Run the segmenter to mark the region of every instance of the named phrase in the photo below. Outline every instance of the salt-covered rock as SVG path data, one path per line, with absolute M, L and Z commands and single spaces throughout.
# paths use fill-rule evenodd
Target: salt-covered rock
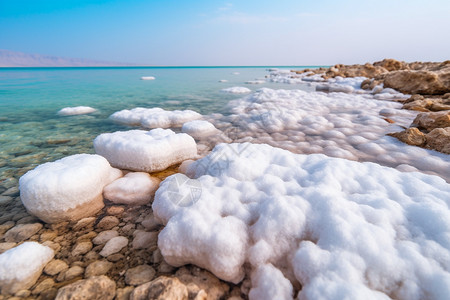
M 97 111 L 97 110 L 91 107 L 85 106 L 79 106 L 75 107 L 67 107 L 62 109 L 57 112 L 58 115 L 62 116 L 79 115 L 92 113 Z
M 20 290 L 28 289 L 34 284 L 41 274 L 44 267 L 54 256 L 54 251 L 50 248 L 35 242 L 26 242 L 18 246 L 7 251 L 0 255 L 0 289 L 2 294 L 13 294 Z
M 158 178 L 150 176 L 148 173 L 140 172 L 130 172 L 123 177 L 116 180 L 104 188 L 103 194 L 105 198 L 115 203 L 120 203 L 132 205 L 144 205 L 149 203 L 159 185 L 160 181 Z
M 82 154 L 74 155 L 52 162 L 43 164 L 28 172 L 19 179 L 21 200 L 28 211 L 42 220 L 49 223 L 54 223 L 68 220 L 72 221 L 93 215 L 97 212 L 104 206 L 102 194 L 103 188 L 105 186 L 122 175 L 121 171 L 116 169 L 112 168 L 106 159 L 98 155 Z
M 118 236 L 111 239 L 106 243 L 102 250 L 99 254 L 104 257 L 106 257 L 110 255 L 118 252 L 128 245 L 128 240 L 127 238 L 122 236 Z
M 77 281 L 71 284 L 65 286 L 59 289 L 55 300 L 85 299 L 96 300 L 112 300 L 115 295 L 116 286 L 115 282 L 110 279 L 106 276 L 95 276 L 88 279 L 82 280 Z
M 182 132 L 186 133 L 195 138 L 198 138 L 210 136 L 218 133 L 219 132 L 212 123 L 209 122 L 204 120 L 195 120 L 193 121 L 187 122 L 183 124 L 182 128 Z
M 250 267 L 253 286 L 249 295 L 290 298 L 300 289 L 298 299 L 373 298 L 421 299 L 425 297 L 439 299 L 450 293 L 450 218 L 450 185 L 441 178 L 419 173 L 404 173 L 372 163 L 362 163 L 319 155 L 300 155 L 262 144 L 222 144 L 215 147 L 212 153 L 189 166 L 187 174 L 201 186 L 201 193 L 197 193 L 198 200 L 180 207 L 173 199 L 174 195 L 190 193 L 189 189 L 173 186 L 170 177 L 161 183 L 152 206 L 155 215 L 165 226 L 158 238 L 158 246 L 167 263 L 176 266 L 192 264 L 208 269 L 221 279 L 237 283 L 243 279 L 245 263 Z M 208 168 L 213 162 L 222 168 Z
M 233 94 L 243 94 L 250 93 L 251 91 L 251 90 L 245 87 L 229 87 L 231 88 L 226 88 L 221 90 L 221 92 Z
M 351 86 L 345 85 L 329 84 L 320 84 L 316 86 L 316 91 L 327 92 L 333 92 L 352 93 L 354 90 L 355 89 Z
M 115 167 L 137 171 L 152 172 L 163 170 L 172 165 L 183 161 L 189 159 L 195 158 L 197 154 L 197 148 L 194 139 L 188 135 L 183 133 L 175 134 L 172 130 L 156 129 L 148 131 L 138 130 L 122 131 L 100 134 L 94 141 L 94 147 L 96 152 L 106 158 Z
M 143 76 L 142 75 L 141 80 L 155 80 L 155 77 L 153 76 Z
M 181 127 L 183 123 L 203 117 L 198 113 L 191 110 L 187 110 L 179 111 L 181 110 L 167 111 L 161 108 L 142 108 L 138 107 L 130 110 L 124 110 L 116 112 L 109 117 L 111 120 L 124 124 L 136 126 L 142 126 L 148 128 L 158 128 Z

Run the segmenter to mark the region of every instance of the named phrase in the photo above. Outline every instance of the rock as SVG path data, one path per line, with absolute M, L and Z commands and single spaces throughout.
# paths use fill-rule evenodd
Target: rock
M 144 283 L 151 281 L 154 277 L 156 273 L 156 272 L 152 267 L 146 264 L 144 264 L 127 270 L 125 274 L 125 282 L 129 285 L 134 285 L 134 286 L 143 284 Z
M 56 238 L 58 234 L 57 232 L 53 231 L 46 231 L 41 234 L 39 239 L 40 241 L 41 242 L 50 241 Z
M 83 274 L 84 270 L 82 267 L 78 266 L 72 266 L 64 273 L 63 280 L 68 281 L 69 281 Z
M 56 161 L 43 164 L 28 172 L 20 178 L 19 183 L 21 200 L 28 211 L 33 215 L 48 223 L 55 223 L 65 221 L 74 221 L 91 216 L 98 212 L 104 206 L 102 194 L 103 188 L 105 186 L 122 175 L 121 171 L 111 167 L 106 159 L 98 155 L 82 154 L 77 154 Z
M 158 228 L 160 224 L 159 223 L 156 219 L 153 214 L 151 214 L 145 218 L 141 223 L 145 228 L 145 229 L 150 231 L 154 230 Z
M 425 134 L 421 132 L 416 128 L 412 127 L 414 128 L 409 128 L 404 131 L 400 132 L 393 133 L 387 134 L 394 137 L 407 144 L 415 146 L 424 146 L 426 142 L 426 138 Z
M 386 87 L 395 89 L 403 93 L 410 94 L 415 94 L 438 95 L 444 94 L 450 92 L 450 68 L 436 72 L 424 70 L 426 71 L 404 70 L 387 73 L 384 80 L 384 86 Z
M 53 276 L 65 271 L 68 270 L 69 267 L 66 262 L 65 262 L 61 260 L 57 259 L 51 261 L 45 266 L 44 271 L 47 275 Z
M 148 173 L 140 172 L 130 172 L 123 177 L 116 180 L 104 188 L 103 194 L 105 198 L 115 203 L 121 203 L 131 205 L 144 205 L 150 203 L 151 200 L 155 192 L 159 185 L 160 181 L 158 178 L 150 176 Z
M 103 260 L 98 260 L 88 265 L 85 271 L 85 278 L 88 278 L 94 276 L 104 275 L 112 268 L 113 264 L 110 262 Z
M 162 261 L 158 267 L 158 272 L 163 273 L 172 273 L 175 269 L 176 268 L 170 265 L 165 261 Z
M 92 231 L 87 233 L 83 235 L 82 235 L 77 238 L 77 242 L 88 241 L 90 241 L 97 236 L 97 233 L 94 231 Z
M 156 245 L 158 236 L 158 232 L 155 232 L 135 231 L 135 236 L 133 240 L 132 245 L 133 249 L 145 249 Z
M 404 62 L 399 61 L 392 59 L 385 59 L 382 61 L 376 62 L 372 65 L 385 68 L 388 71 L 394 71 L 407 69 L 409 68 L 407 64 Z
M 35 242 L 26 242 L 1 254 L 0 255 L 0 289 L 2 294 L 13 294 L 21 290 L 29 288 L 35 284 L 45 266 L 54 256 L 54 251 L 50 248 L 39 244 Z
M 430 131 L 434 129 L 435 128 L 442 128 L 449 127 L 450 125 L 450 112 L 448 111 L 443 111 L 441 112 L 421 113 L 417 115 L 417 116 L 413 121 L 411 126 L 417 127 L 420 129 L 424 129 Z
M 204 291 L 207 299 L 215 300 L 224 299 L 229 291 L 230 287 L 225 283 L 221 281 L 216 277 L 209 272 L 205 270 L 201 269 L 197 267 L 193 267 L 189 270 L 185 267 L 184 267 L 177 271 L 175 275 L 180 281 L 186 285 L 188 289 L 189 295 L 201 295 L 201 291 Z
M 96 219 L 95 217 L 88 217 L 78 220 L 78 221 L 73 227 L 74 232 L 75 231 L 78 231 L 85 228 L 92 226 L 93 226 L 94 223 Z
M 51 241 L 46 241 L 42 243 L 42 245 L 47 246 L 54 250 L 55 252 L 59 252 L 61 248 L 61 245 L 58 243 Z
M 6 242 L 21 242 L 28 239 L 39 231 L 43 226 L 41 223 L 35 223 L 33 224 L 23 224 L 17 225 L 6 232 L 4 238 Z
M 58 290 L 54 287 L 49 289 L 41 292 L 38 299 L 43 300 L 54 300 L 56 297 Z
M 127 286 L 129 287 L 121 288 L 117 289 L 116 294 L 115 300 L 129 300 L 131 294 L 134 289 L 134 287 L 133 287 Z
M 124 207 L 122 206 L 112 206 L 107 208 L 107 214 L 116 216 L 117 215 L 121 215 L 124 211 Z
M 88 279 L 78 281 L 63 287 L 59 289 L 55 300 L 80 300 L 84 299 L 95 300 L 110 300 L 114 299 L 116 286 L 115 282 L 110 279 L 106 276 L 95 276 Z
M 118 236 L 119 234 L 117 231 L 113 230 L 106 230 L 108 231 L 103 231 L 98 234 L 92 241 L 95 245 L 99 245 L 104 244 L 107 242 L 111 239 Z
M 17 244 L 18 243 L 10 242 L 6 242 L 4 243 L 0 243 L 0 254 L 5 252 L 10 249 L 16 246 Z
M 429 109 L 432 111 L 439 111 L 450 110 L 450 105 L 439 103 L 432 103 L 431 107 Z
M 33 295 L 38 295 L 42 293 L 44 291 L 51 289 L 55 284 L 54 280 L 50 278 L 46 278 L 35 287 L 32 292 Z
M 21 290 L 15 293 L 15 297 L 22 298 L 26 298 L 30 296 L 31 294 L 32 293 L 28 290 L 23 289 L 25 290 Z
M 103 231 L 111 229 L 119 224 L 120 222 L 118 218 L 114 216 L 105 216 L 105 217 L 101 219 L 99 223 L 97 224 L 96 228 Z
M 14 198 L 10 196 L 6 196 L 2 195 L 0 197 L 0 206 L 5 206 L 9 204 L 9 203 L 13 201 Z
M 9 196 L 14 197 L 19 195 L 19 188 L 15 186 L 13 187 L 12 187 L 8 189 L 4 192 L 3 191 L 2 196 Z
M 0 234 L 3 234 L 4 233 L 13 227 L 14 227 L 15 223 L 15 222 L 12 221 L 8 221 L 6 222 L 1 225 L 0 226 Z
M 86 241 L 84 242 L 80 242 L 75 245 L 73 250 L 72 251 L 72 256 L 74 256 L 83 255 L 87 253 L 92 249 L 93 245 L 90 241 Z
M 130 300 L 145 300 L 149 299 L 160 300 L 166 299 L 187 300 L 188 298 L 188 291 L 187 287 L 176 278 L 162 276 L 148 283 L 139 286 L 134 289 L 130 296 Z
M 436 128 L 426 135 L 426 148 L 432 149 L 446 154 L 450 154 L 450 127 L 445 127 L 447 128 Z
M 128 240 L 127 238 L 122 236 L 118 236 L 111 239 L 106 243 L 102 250 L 99 254 L 105 257 L 118 252 L 122 249 L 128 245 Z

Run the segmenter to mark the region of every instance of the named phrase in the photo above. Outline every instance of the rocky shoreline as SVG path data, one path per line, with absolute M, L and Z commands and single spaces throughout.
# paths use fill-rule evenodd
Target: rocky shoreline
M 340 77 L 344 78 L 351 77 L 366 77 L 360 87 L 365 90 L 372 90 L 381 85 L 385 88 L 392 88 L 402 93 L 412 95 L 407 100 L 398 100 L 403 103 L 403 108 L 421 112 L 408 128 L 401 132 L 389 134 L 408 144 L 438 151 L 450 155 L 450 60 L 441 63 L 433 62 L 418 62 L 408 63 L 391 59 L 386 59 L 382 61 L 360 65 L 345 65 L 339 64 L 329 68 L 309 69 L 293 72 L 307 76 L 318 75 L 325 79 Z

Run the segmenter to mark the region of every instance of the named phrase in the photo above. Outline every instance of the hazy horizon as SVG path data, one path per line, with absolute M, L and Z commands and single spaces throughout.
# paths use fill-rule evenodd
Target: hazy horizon
M 327 0 L 312 2 L 308 1 L 286 0 L 275 3 L 267 0 L 234 2 L 226 1 L 194 1 L 190 2 L 170 1 L 81 0 L 55 1 L 46 0 L 40 1 L 19 0 L 15 1 L 0 1 L 0 28 L 9 28 L 0 32 L 0 49 L 33 54 L 150 66 L 304 66 L 364 63 L 390 58 L 406 61 L 441 61 L 449 59 L 450 41 L 447 37 L 450 26 L 450 2 L 442 0 L 357 1 L 349 0 L 338 2 Z

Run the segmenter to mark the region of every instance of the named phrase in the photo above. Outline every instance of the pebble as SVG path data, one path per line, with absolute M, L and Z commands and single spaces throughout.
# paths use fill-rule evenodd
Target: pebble
M 4 192 L 3 191 L 2 196 L 10 196 L 14 197 L 19 195 L 19 188 L 17 186 L 13 186 L 15 187 L 12 187 L 8 189 Z
M 116 293 L 116 283 L 110 279 L 106 276 L 102 275 L 103 276 L 95 276 L 88 279 L 82 280 L 77 281 L 73 283 L 60 288 L 56 297 L 56 300 L 73 300 L 78 299 L 101 300 L 112 300 Z
M 156 219 L 153 214 L 151 214 L 140 223 L 145 227 L 146 230 L 150 231 L 154 230 L 158 228 L 160 224 L 159 223 Z
M 150 282 L 141 285 L 135 288 L 131 294 L 129 300 L 153 299 L 188 299 L 188 291 L 185 285 L 179 281 L 176 277 L 171 277 L 161 276 L 156 279 Z
M 142 284 L 151 281 L 154 277 L 156 273 L 156 271 L 150 266 L 146 264 L 132 268 L 128 269 L 125 274 L 125 282 L 129 285 L 134 285 L 134 286 Z
M 123 259 L 124 259 L 125 256 L 123 254 L 117 253 L 115 254 L 113 254 L 107 257 L 107 260 L 113 262 L 117 262 Z
M 120 206 L 112 206 L 108 208 L 107 209 L 107 213 L 108 215 L 112 215 L 116 216 L 117 215 L 121 215 L 124 211 L 124 207 Z
M 33 295 L 37 295 L 42 293 L 44 291 L 51 289 L 55 284 L 54 280 L 50 278 L 47 278 L 43 280 L 43 281 L 36 285 L 32 292 Z
M 3 253 L 8 250 L 16 246 L 17 244 L 18 243 L 10 242 L 6 242 L 4 243 L 0 243 L 0 254 Z
M 56 252 L 59 252 L 61 249 L 61 245 L 58 243 L 51 241 L 46 241 L 42 243 L 42 244 L 51 248 Z
M 1 195 L 0 198 L 0 206 L 5 206 L 9 204 L 14 198 L 10 196 L 5 196 Z
M 86 241 L 84 242 L 80 242 L 75 245 L 72 251 L 72 256 L 74 256 L 83 255 L 87 253 L 92 249 L 93 245 L 90 241 Z
M 88 278 L 94 276 L 104 275 L 112 268 L 113 264 L 113 263 L 110 262 L 105 260 L 98 260 L 88 265 L 85 271 L 85 278 Z
M 95 217 L 89 217 L 81 219 L 73 226 L 73 230 L 75 231 L 79 231 L 79 230 L 93 225 L 96 219 Z
M 107 216 L 103 218 L 102 218 L 98 224 L 97 224 L 96 228 L 103 231 L 103 230 L 107 230 L 111 229 L 116 226 L 120 223 L 118 218 L 114 216 Z
M 54 240 L 57 236 L 57 232 L 53 231 L 46 231 L 40 235 L 40 242 L 50 241 Z
M 69 267 L 67 263 L 61 260 L 57 259 L 51 261 L 45 266 L 44 271 L 47 275 L 53 276 L 65 271 L 68 270 Z
M 28 215 L 24 217 L 17 221 L 17 224 L 23 224 L 34 223 L 39 221 L 39 219 L 34 216 L 33 216 Z
M 117 289 L 116 293 L 115 300 L 129 300 L 130 296 L 130 295 L 134 289 L 134 287 L 128 286 L 124 288 L 121 288 Z
M 65 281 L 69 281 L 83 274 L 84 270 L 82 267 L 78 266 L 74 266 L 70 268 L 64 273 L 63 279 Z M 63 273 L 60 273 L 60 275 L 63 274 Z M 58 280 L 58 281 L 62 281 L 63 280 Z M 59 279 L 60 279 L 59 275 L 58 278 Z
M 118 252 L 126 246 L 128 245 L 128 240 L 127 238 L 122 236 L 118 236 L 111 239 L 107 242 L 100 253 L 103 257 L 106 257 L 110 255 Z
M 0 234 L 3 234 L 4 233 L 13 227 L 14 227 L 15 223 L 16 222 L 11 221 L 7 221 L 7 222 L 2 224 L 1 226 L 0 224 Z
M 128 224 L 122 227 L 122 232 L 126 235 L 132 235 L 132 233 L 133 233 L 135 229 L 135 225 L 133 224 Z
M 135 231 L 134 236 L 135 234 L 132 244 L 133 249 L 144 249 L 149 248 L 153 246 L 156 246 L 158 237 L 158 232 Z
M 110 240 L 111 239 L 118 236 L 119 235 L 117 231 L 113 230 L 106 230 L 108 231 L 103 231 L 98 234 L 92 241 L 95 245 L 99 245 L 104 244 Z
M 175 269 L 176 268 L 172 266 L 167 263 L 168 262 L 162 261 L 159 266 L 158 268 L 158 272 L 163 273 L 170 273 L 174 271 Z
M 10 229 L 5 233 L 4 238 L 6 242 L 21 242 L 28 239 L 39 231 L 43 226 L 41 223 L 35 223 L 33 224 L 23 224 L 17 225 L 14 227 Z
M 80 236 L 77 238 L 77 242 L 83 241 L 86 240 L 90 241 L 91 240 L 97 236 L 97 233 L 94 231 L 90 231 L 90 232 Z
M 21 290 L 15 293 L 15 295 L 16 297 L 23 298 L 29 297 L 31 294 L 32 293 L 28 290 Z

